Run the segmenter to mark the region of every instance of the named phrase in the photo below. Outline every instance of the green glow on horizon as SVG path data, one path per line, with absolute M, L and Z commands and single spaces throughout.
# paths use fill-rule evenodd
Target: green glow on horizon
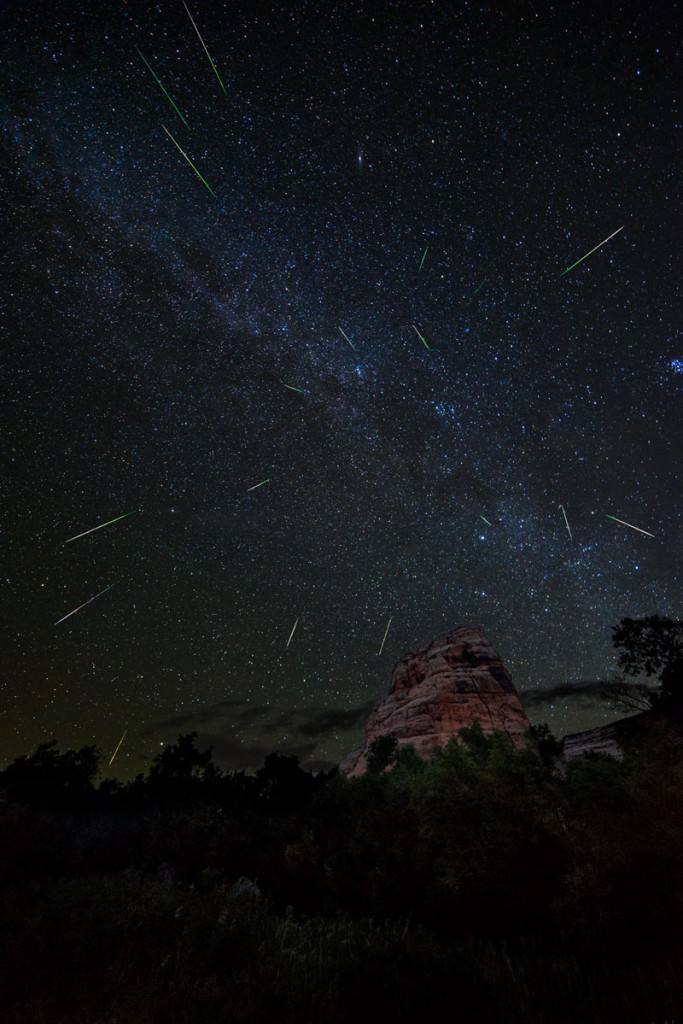
M 187 121 L 165 88 L 157 75 L 138 47 L 136 46 L 137 51 L 160 87 L 182 120 L 185 125 L 189 128 L 188 122 Z

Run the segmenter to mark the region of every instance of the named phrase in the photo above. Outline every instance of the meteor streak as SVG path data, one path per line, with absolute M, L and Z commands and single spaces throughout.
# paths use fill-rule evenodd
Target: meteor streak
M 488 279 L 485 277 L 484 279 L 475 290 L 473 294 L 474 295 L 475 295 L 481 290 Z
M 188 123 L 186 119 L 170 96 L 151 66 L 137 46 L 135 47 L 140 56 L 162 90 L 186 126 L 189 127 Z
M 655 535 L 635 526 L 608 514 L 607 513 L 607 517 L 621 524 L 629 527 L 650 537 L 655 537 Z
M 562 276 L 567 273 L 598 249 L 622 230 L 624 226 L 622 226 L 582 257 L 569 267 L 564 270 L 559 276 Z
M 343 336 L 347 341 L 354 351 L 356 351 L 356 346 L 351 341 L 341 327 L 339 329 Z
M 570 537 L 573 544 L 573 538 L 571 530 L 569 525 L 564 507 L 560 503 L 559 507 L 562 511 L 567 529 Z
M 179 150 L 185 159 L 212 195 L 217 198 L 215 194 L 208 183 L 200 173 L 193 163 L 179 144 L 168 130 L 165 125 L 161 125 Z
M 303 393 L 303 389 L 285 384 L 284 383 L 284 387 L 285 387 L 296 392 Z
M 213 61 L 195 22 L 187 6 L 183 0 L 183 4 L 201 43 L 217 78 L 222 89 L 227 97 L 227 92 Z
M 386 629 L 378 654 L 379 657 L 382 653 L 385 643 L 393 617 L 390 617 Z
M 112 588 L 114 585 L 112 584 L 73 610 L 53 624 L 55 625 L 59 624 L 92 602 Z
M 247 493 L 256 489 L 262 486 L 270 481 L 270 478 L 268 478 L 263 480 L 255 485 L 247 489 Z
M 428 249 L 428 247 L 426 247 L 420 264 L 418 270 L 418 272 L 420 272 L 424 264 Z
M 430 347 L 429 346 L 415 325 L 413 325 L 414 328 L 418 336 L 427 349 L 429 351 L 430 351 Z
M 480 513 L 480 518 L 488 525 L 492 528 L 492 524 L 484 517 Z
M 296 630 L 299 619 L 299 617 L 297 617 L 286 645 L 288 648 L 293 637 L 295 630 Z
M 123 519 L 135 513 L 136 509 L 132 512 L 130 512 L 115 518 L 111 520 L 66 540 L 64 543 L 68 543 L 72 541 L 80 538 L 89 534 Z
M 123 742 L 127 733 L 127 729 L 126 729 L 119 742 L 109 762 L 110 767 L 117 754 Z

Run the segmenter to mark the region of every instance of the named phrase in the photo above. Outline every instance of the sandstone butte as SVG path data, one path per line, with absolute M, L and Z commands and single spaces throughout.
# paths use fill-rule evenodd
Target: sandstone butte
M 340 771 L 349 776 L 357 776 L 365 773 L 369 746 L 380 735 L 395 736 L 400 747 L 411 743 L 420 757 L 427 758 L 438 748 L 443 747 L 464 728 L 479 721 L 485 734 L 505 732 L 516 746 L 524 745 L 524 735 L 531 727 L 508 672 L 483 632 L 478 627 L 464 626 L 402 658 L 395 666 L 388 695 L 376 703 L 369 717 L 364 745 L 348 754 L 340 766 Z

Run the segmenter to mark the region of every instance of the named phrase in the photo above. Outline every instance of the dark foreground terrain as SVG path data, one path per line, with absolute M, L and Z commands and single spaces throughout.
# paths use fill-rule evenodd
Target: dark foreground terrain
M 404 750 L 390 772 L 380 770 L 394 755 L 380 748 L 373 772 L 353 781 L 335 774 L 310 776 L 291 758 L 271 755 L 256 776 L 220 773 L 188 736 L 159 756 L 147 775 L 125 787 L 105 781 L 96 786 L 98 756 L 92 748 L 61 754 L 50 744 L 6 769 L 0 830 L 0 1019 L 7 1024 L 163 1024 L 274 1021 L 293 1024 L 444 1019 L 512 1024 L 646 1023 L 683 1020 L 683 766 L 668 750 L 637 737 L 622 763 L 598 755 L 574 763 L 564 779 L 552 772 L 552 741 L 518 751 L 500 734 L 486 739 L 476 726 L 427 765 Z

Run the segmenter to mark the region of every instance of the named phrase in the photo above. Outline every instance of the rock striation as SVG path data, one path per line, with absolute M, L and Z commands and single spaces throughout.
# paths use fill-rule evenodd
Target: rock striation
M 381 735 L 395 736 L 400 747 L 412 743 L 420 757 L 427 758 L 438 748 L 443 747 L 462 729 L 479 721 L 485 734 L 498 731 L 506 733 L 516 745 L 524 745 L 524 735 L 531 727 L 508 672 L 482 631 L 474 626 L 465 626 L 405 657 L 395 665 L 388 695 L 376 703 L 370 715 L 363 746 L 351 752 L 340 765 L 340 771 L 350 777 L 365 773 L 370 745 Z
M 630 716 L 583 732 L 566 735 L 563 739 L 563 747 L 558 766 L 562 772 L 568 762 L 588 754 L 606 754 L 620 761 L 627 749 L 636 749 L 644 743 L 668 750 L 677 758 L 683 757 L 683 707 L 679 706 L 665 710 L 654 709 Z

